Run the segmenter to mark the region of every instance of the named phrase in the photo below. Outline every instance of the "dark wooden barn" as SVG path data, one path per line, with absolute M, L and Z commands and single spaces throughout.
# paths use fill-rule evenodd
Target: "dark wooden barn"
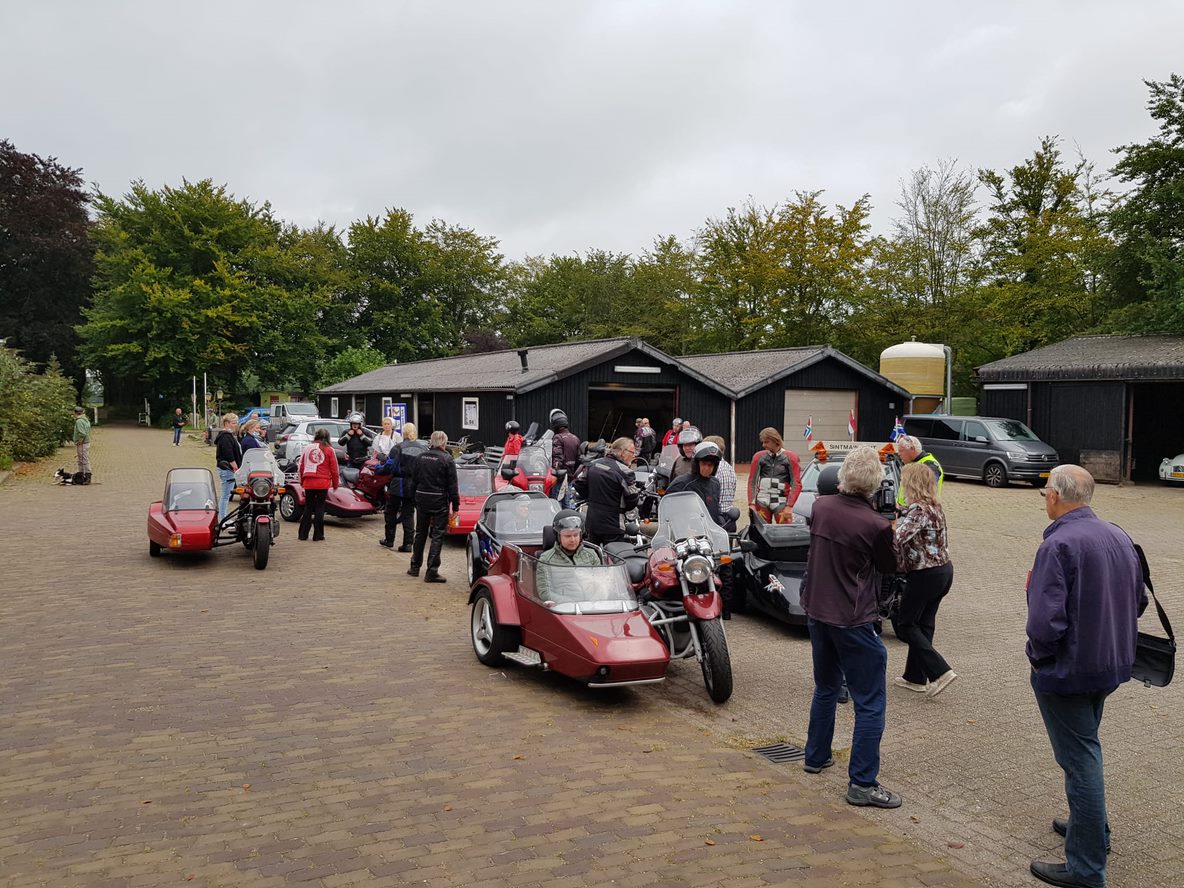
M 1163 335 L 1133 336 L 1104 335 L 1078 337 L 984 365 L 975 371 L 983 389 L 980 412 L 984 415 L 1011 417 L 1025 422 L 1040 438 L 1056 448 L 1062 461 L 1084 465 L 1101 481 L 1154 480 L 1161 460 L 1184 450 L 1184 337 Z

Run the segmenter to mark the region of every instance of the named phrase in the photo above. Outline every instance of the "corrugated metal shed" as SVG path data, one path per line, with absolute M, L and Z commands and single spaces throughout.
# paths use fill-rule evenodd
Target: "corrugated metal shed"
M 1077 337 L 977 367 L 977 377 L 984 383 L 1015 381 L 1156 380 L 1184 380 L 1184 337 L 1165 335 L 1099 335 Z

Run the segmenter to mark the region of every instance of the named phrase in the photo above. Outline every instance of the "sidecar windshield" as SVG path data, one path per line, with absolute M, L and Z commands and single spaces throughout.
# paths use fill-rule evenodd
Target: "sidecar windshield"
M 552 523 L 554 516 L 560 509 L 560 503 L 548 497 L 521 495 L 522 498 L 499 499 L 490 510 L 487 503 L 485 520 L 489 528 L 499 540 L 538 545 L 542 543 L 543 530 Z
M 492 477 L 488 467 L 483 463 L 473 467 L 457 466 L 458 490 L 460 496 L 485 496 L 492 492 Z
M 162 509 L 166 512 L 188 510 L 202 510 L 211 511 L 217 508 L 218 500 L 215 493 L 212 475 L 208 469 L 200 468 L 179 468 L 169 471 L 166 480 Z
M 681 491 L 665 495 L 660 501 L 658 512 L 658 528 L 653 543 L 654 547 L 676 543 L 682 540 L 705 537 L 710 539 L 716 552 L 726 552 L 729 548 L 728 533 L 713 520 L 702 499 L 692 491 Z
M 543 562 L 524 553 L 520 558 L 519 587 L 522 593 L 541 602 L 551 611 L 561 614 L 586 614 L 625 613 L 638 609 L 638 601 L 629 582 L 626 568 L 622 563 L 579 566 Z

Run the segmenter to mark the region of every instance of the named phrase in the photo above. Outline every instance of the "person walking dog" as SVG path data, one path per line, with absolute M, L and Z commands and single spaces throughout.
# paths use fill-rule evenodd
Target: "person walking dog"
M 1033 860 L 1030 873 L 1045 883 L 1072 888 L 1104 888 L 1110 839 L 1099 728 L 1106 698 L 1121 684 L 1130 679 L 1135 657 L 1138 618 L 1148 603 L 1140 561 L 1130 537 L 1120 528 L 1099 518 L 1090 506 L 1095 479 L 1081 466 L 1066 464 L 1053 468 L 1046 488 L 1041 490 L 1049 523 L 1028 579 L 1027 655 L 1031 666 L 1030 680 L 1056 761 L 1064 772 L 1069 817 L 1053 819 L 1052 829 L 1065 837 L 1066 864 Z
M 91 484 L 91 467 L 89 459 L 90 437 L 91 425 L 85 414 L 84 408 L 77 405 L 74 409 L 75 421 L 72 436 L 73 443 L 75 444 L 78 469 L 82 484 Z

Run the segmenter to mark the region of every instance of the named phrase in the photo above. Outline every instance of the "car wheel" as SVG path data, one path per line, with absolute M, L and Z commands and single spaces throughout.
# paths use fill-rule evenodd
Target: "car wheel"
M 1008 486 L 1008 479 L 1007 472 L 1004 466 L 997 462 L 992 462 L 987 464 L 984 470 L 983 479 L 987 486 L 993 488 L 1002 488 Z
M 475 655 L 483 665 L 494 667 L 503 665 L 505 661 L 503 653 L 517 648 L 514 627 L 507 627 L 498 624 L 491 596 L 488 590 L 484 589 L 477 594 L 472 607 L 471 618 L 471 635 Z
M 279 509 L 281 517 L 285 520 L 291 522 L 299 521 L 302 516 L 303 508 L 298 502 L 294 493 L 287 491 L 280 497 L 279 504 Z
M 158 544 L 152 541 L 149 541 L 149 553 L 151 557 L 159 557 L 163 548 Z

